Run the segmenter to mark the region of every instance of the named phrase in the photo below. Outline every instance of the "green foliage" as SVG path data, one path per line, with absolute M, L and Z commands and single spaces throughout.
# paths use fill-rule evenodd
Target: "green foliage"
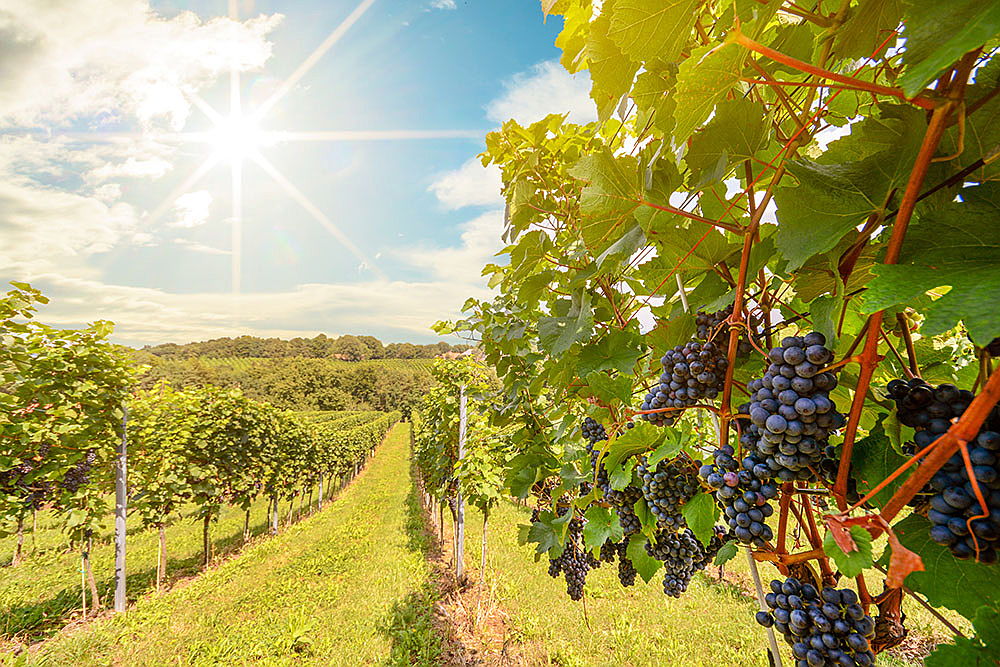
M 850 472 L 860 494 L 872 490 L 906 461 L 903 446 L 914 434 L 894 420 L 883 387 L 906 372 L 982 388 L 992 366 L 982 348 L 1000 333 L 1000 317 L 989 295 L 1000 293 L 996 226 L 997 62 L 998 9 L 990 3 L 865 0 L 806 7 L 779 2 L 606 0 L 596 12 L 590 0 L 543 1 L 543 12 L 565 17 L 557 43 L 568 71 L 588 70 L 599 121 L 581 126 L 555 114 L 527 126 L 510 120 L 487 137 L 482 163 L 500 169 L 508 212 L 502 261 L 485 266 L 494 297 L 467 301 L 462 319 L 437 324 L 436 331 L 477 341 L 501 384 L 489 413 L 491 425 L 507 434 L 514 449 L 505 466 L 508 489 L 517 496 L 537 495 L 541 507 L 568 507 L 587 520 L 588 545 L 610 531 L 600 489 L 579 489 L 590 468 L 577 425 L 584 415 L 606 426 L 609 442 L 598 445 L 612 490 L 630 484 L 638 459 L 661 460 L 683 450 L 703 462 L 715 447 L 731 444 L 745 454 L 732 423 L 748 382 L 761 376 L 768 363 L 757 352 L 729 358 L 725 405 L 708 398 L 709 411 L 690 407 L 666 430 L 641 422 L 636 407 L 647 390 L 657 391 L 660 358 L 667 349 L 692 340 L 696 311 L 714 312 L 740 302 L 732 321 L 750 333 L 756 348 L 772 347 L 785 336 L 820 330 L 839 363 L 838 387 L 830 393 L 843 413 L 857 400 L 848 431 L 855 440 Z M 940 586 L 966 575 L 979 582 L 981 565 L 968 568 L 928 541 L 915 550 L 944 570 L 932 577 L 916 571 L 906 580 L 937 604 L 958 605 Z M 545 512 L 520 535 L 540 552 L 557 553 L 568 517 Z M 858 551 L 846 554 L 828 541 L 827 551 L 842 574 L 872 573 L 871 539 L 857 527 Z M 717 510 L 706 493 L 686 504 L 685 517 L 702 540 L 709 538 Z M 884 506 L 902 481 L 892 483 L 856 514 Z M 906 545 L 926 537 L 926 529 L 909 532 L 911 517 L 897 523 Z M 856 362 L 869 337 L 864 367 L 873 372 L 859 388 Z M 649 509 L 641 501 L 635 508 L 642 527 L 651 528 Z M 804 518 L 799 520 L 813 550 L 822 545 Z M 959 609 L 968 617 L 987 601 L 978 597 Z M 428 403 L 452 400 L 448 392 L 429 396 Z M 867 325 L 873 313 L 882 313 L 877 330 Z M 845 128 L 832 142 L 827 127 Z M 963 87 L 974 66 L 975 84 Z M 894 39 L 901 18 L 903 42 Z M 728 350 L 728 337 L 713 341 Z
M 0 297 L 0 525 L 13 523 L 43 503 L 52 503 L 66 511 L 66 527 L 76 538 L 91 530 L 107 507 L 103 492 L 110 482 L 117 442 L 121 439 L 122 409 L 134 378 L 129 358 L 105 339 L 112 331 L 111 322 L 99 321 L 82 330 L 57 329 L 32 320 L 38 304 L 48 303 L 42 294 L 25 283 L 11 283 L 15 288 Z M 88 483 L 78 486 L 65 483 L 66 474 L 86 458 L 92 459 Z
M 491 425 L 488 417 L 489 401 L 495 381 L 481 364 L 470 357 L 458 360 L 439 360 L 434 363 L 433 375 L 438 384 L 432 388 L 419 410 L 413 413 L 414 457 L 426 490 L 439 499 L 453 499 L 459 484 L 464 498 L 477 507 L 486 511 L 503 497 L 504 471 L 512 449 L 509 441 L 498 428 Z M 467 424 L 464 456 L 459 458 L 460 393 L 464 390 L 467 402 Z

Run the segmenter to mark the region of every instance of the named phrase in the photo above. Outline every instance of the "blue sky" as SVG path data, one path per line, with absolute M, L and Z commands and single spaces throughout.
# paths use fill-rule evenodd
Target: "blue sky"
M 585 78 L 568 76 L 555 62 L 559 18 L 543 23 L 537 0 L 353 0 L 227 1 L 61 0 L 35 9 L 13 0 L 0 0 L 0 10 L 14 17 L 0 31 L 11 86 L 0 97 L 0 266 L 10 267 L 9 279 L 30 281 L 54 298 L 42 319 L 69 326 L 100 318 L 118 322 L 117 340 L 133 344 L 194 340 L 246 332 L 262 335 L 373 334 L 387 340 L 432 341 L 428 327 L 437 318 L 454 316 L 467 295 L 487 295 L 478 270 L 500 246 L 502 215 L 498 178 L 475 163 L 485 133 L 510 116 L 527 123 L 549 112 L 570 112 L 577 121 L 593 118 Z M 251 131 L 237 131 L 230 115 L 230 68 L 239 70 L 241 107 L 248 114 L 271 96 L 353 12 L 354 22 L 268 110 Z M 450 138 L 290 141 L 287 132 L 443 131 Z M 234 202 L 231 180 L 234 163 L 242 169 L 241 241 L 233 255 Z M 192 183 L 189 178 L 211 155 L 219 162 Z M 355 248 L 351 250 L 329 227 L 336 227 Z M 234 293 L 233 261 L 241 267 Z

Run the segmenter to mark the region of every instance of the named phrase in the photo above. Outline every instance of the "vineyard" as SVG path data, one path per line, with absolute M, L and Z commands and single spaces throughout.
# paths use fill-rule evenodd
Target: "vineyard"
M 0 664 L 758 665 L 808 667 L 984 667 L 1000 665 L 1000 257 L 1000 135 L 1000 4 L 988 2 L 721 0 L 541 0 L 543 18 L 558 24 L 559 72 L 586 83 L 598 120 L 577 123 L 559 109 L 534 123 L 509 120 L 487 135 L 478 163 L 501 176 L 503 248 L 481 271 L 489 287 L 432 328 L 449 341 L 421 346 L 350 335 L 286 340 L 246 336 L 132 349 L 110 343 L 115 325 L 101 320 L 78 330 L 39 323 L 47 297 L 22 281 L 0 300 Z

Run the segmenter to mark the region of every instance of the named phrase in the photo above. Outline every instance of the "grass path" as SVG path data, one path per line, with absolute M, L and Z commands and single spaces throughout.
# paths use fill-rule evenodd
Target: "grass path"
M 365 471 L 331 505 L 274 537 L 251 546 L 243 553 L 165 595 L 143 598 L 127 614 L 99 620 L 84 628 L 68 630 L 44 644 L 35 660 L 52 665 L 177 665 L 257 664 L 280 665 L 433 664 L 441 647 L 429 619 L 435 596 L 429 585 L 424 543 L 408 471 L 408 424 L 396 425 Z

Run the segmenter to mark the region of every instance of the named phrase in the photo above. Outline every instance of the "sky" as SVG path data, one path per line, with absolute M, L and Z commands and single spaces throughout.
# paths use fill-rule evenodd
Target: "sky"
M 567 113 L 578 123 L 595 119 L 586 75 L 569 76 L 557 63 L 558 16 L 544 21 L 537 0 L 0 0 L 0 230 L 0 281 L 28 281 L 52 299 L 39 318 L 57 326 L 78 326 L 101 318 L 116 322 L 115 341 L 133 345 L 181 342 L 233 335 L 292 336 L 367 334 L 389 341 L 432 342 L 434 321 L 457 316 L 466 298 L 490 296 L 479 271 L 502 246 L 503 211 L 499 175 L 478 162 L 485 134 L 510 117 L 527 124 L 550 113 Z

